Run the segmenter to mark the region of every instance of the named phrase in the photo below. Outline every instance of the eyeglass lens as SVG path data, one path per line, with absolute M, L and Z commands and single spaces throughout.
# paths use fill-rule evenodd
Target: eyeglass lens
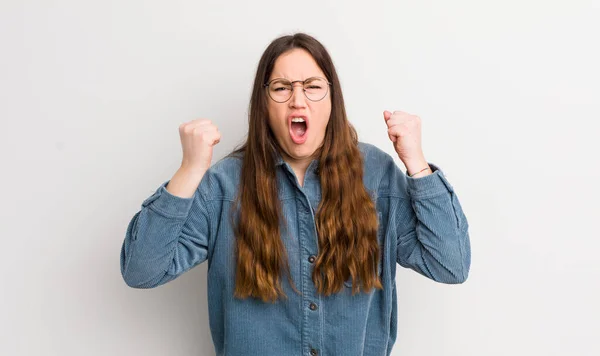
M 328 84 L 324 79 L 318 78 L 310 78 L 305 81 L 303 86 L 306 97 L 312 101 L 318 101 L 324 98 L 328 90 Z M 291 82 L 285 79 L 276 79 L 269 84 L 268 89 L 269 94 L 272 99 L 277 102 L 285 102 L 291 97 L 293 88 Z

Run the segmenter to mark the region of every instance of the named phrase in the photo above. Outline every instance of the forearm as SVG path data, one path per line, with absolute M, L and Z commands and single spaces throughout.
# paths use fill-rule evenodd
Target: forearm
M 435 165 L 431 164 L 434 173 L 422 178 L 407 177 L 409 200 L 403 199 L 399 208 L 403 211 L 412 211 L 412 217 L 402 214 L 409 220 L 404 220 L 398 227 L 398 261 L 401 265 L 412 268 L 434 280 L 445 283 L 462 283 L 467 277 L 470 265 L 470 245 L 467 220 L 454 189 Z
M 203 169 L 196 170 L 187 168 L 182 166 L 178 170 L 174 175 L 166 187 L 167 191 L 175 196 L 183 198 L 191 198 L 194 194 L 202 178 L 207 171 Z

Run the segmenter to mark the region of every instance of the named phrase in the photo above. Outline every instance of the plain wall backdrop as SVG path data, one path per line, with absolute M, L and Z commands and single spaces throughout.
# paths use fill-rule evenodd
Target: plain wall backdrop
M 338 69 L 350 119 L 363 142 L 371 142 L 397 158 L 387 135 L 382 112 L 398 110 L 421 116 L 425 159 L 439 165 L 455 188 L 470 224 L 472 263 L 469 279 L 462 285 L 440 285 L 398 265 L 399 330 L 393 356 L 599 355 L 600 315 L 599 219 L 600 47 L 600 5 L 598 1 L 289 1 L 33 1 L 1 0 L 0 5 L 0 95 L 1 213 L 0 355 L 173 355 L 214 355 L 207 314 L 205 262 L 159 289 L 138 290 L 127 287 L 120 274 L 119 255 L 127 225 L 146 198 L 175 173 L 182 160 L 178 125 L 197 118 L 209 118 L 218 125 L 223 137 L 215 152 L 215 162 L 244 140 L 250 90 L 260 55 L 273 38 L 298 31 L 310 33 L 327 47 Z

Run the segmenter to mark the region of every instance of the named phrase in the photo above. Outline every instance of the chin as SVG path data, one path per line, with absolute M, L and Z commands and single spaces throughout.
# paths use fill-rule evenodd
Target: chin
M 298 159 L 302 159 L 307 158 L 313 155 L 316 150 L 312 148 L 312 146 L 309 147 L 306 143 L 301 145 L 297 145 L 293 143 L 292 142 L 290 149 L 288 153 L 292 158 Z

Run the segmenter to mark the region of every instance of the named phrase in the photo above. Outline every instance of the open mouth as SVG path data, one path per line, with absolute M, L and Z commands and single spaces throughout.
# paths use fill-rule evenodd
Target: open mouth
M 307 135 L 306 136 L 308 126 L 305 119 L 301 117 L 294 117 L 291 121 L 290 130 L 290 134 L 293 141 L 298 144 L 302 143 L 306 141 Z

